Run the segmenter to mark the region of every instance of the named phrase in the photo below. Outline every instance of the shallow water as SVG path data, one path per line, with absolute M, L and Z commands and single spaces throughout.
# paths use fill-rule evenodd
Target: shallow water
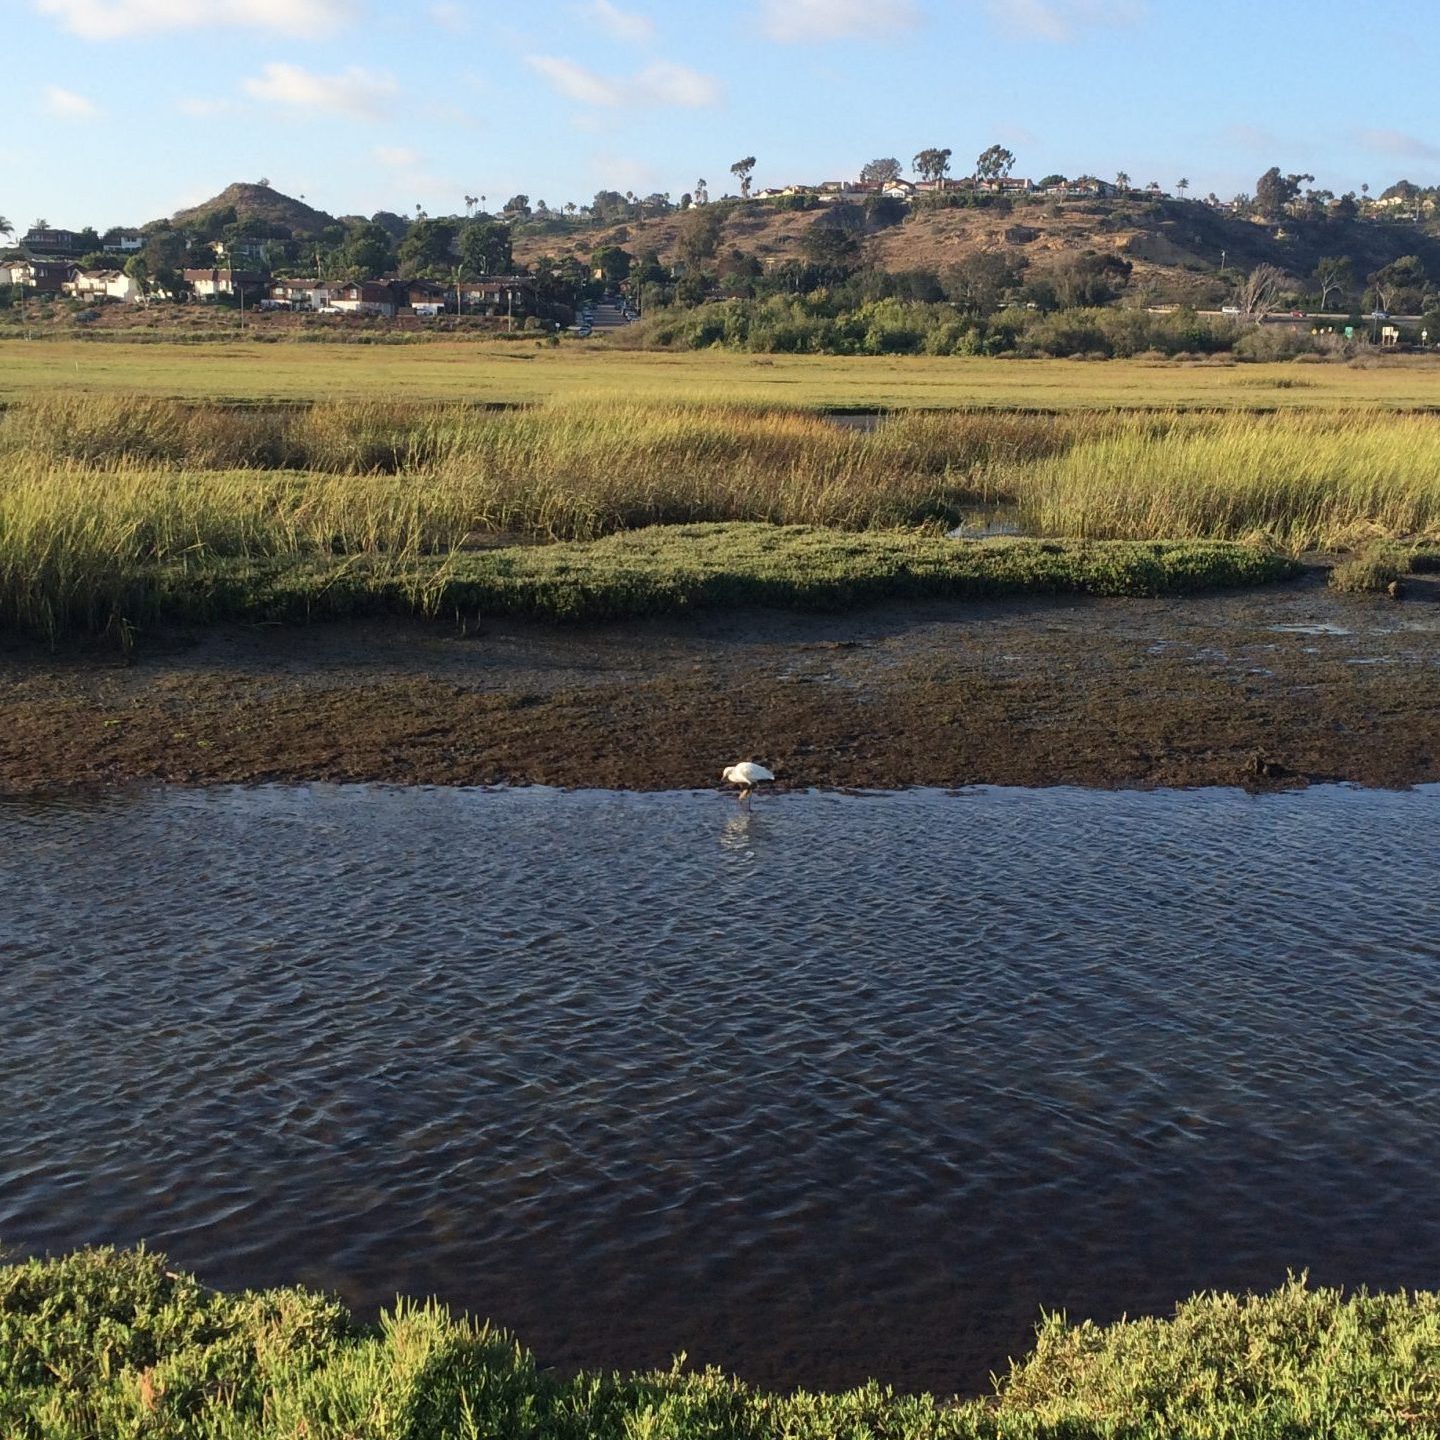
M 1439 1285 L 1440 931 L 1433 858 L 1440 790 L 1135 793 L 1064 790 L 760 797 L 748 814 L 721 796 L 349 788 L 135 792 L 0 805 L 0 1242 L 29 1251 L 144 1238 L 217 1285 L 314 1282 L 365 1308 L 428 1291 L 495 1318 L 556 1365 L 645 1366 L 682 1350 L 766 1384 L 842 1385 L 873 1374 L 900 1387 L 971 1390 L 1026 1344 L 1041 1305 L 1102 1318 L 1167 1308 L 1197 1287 L 1270 1287 L 1304 1266 L 1318 1282 Z

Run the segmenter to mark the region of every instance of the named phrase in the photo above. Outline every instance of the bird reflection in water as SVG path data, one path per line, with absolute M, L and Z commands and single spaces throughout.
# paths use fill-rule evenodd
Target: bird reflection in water
M 755 844 L 766 837 L 769 827 L 764 819 L 746 808 L 737 808 L 726 821 L 721 836 L 721 844 L 724 849 L 753 858 Z

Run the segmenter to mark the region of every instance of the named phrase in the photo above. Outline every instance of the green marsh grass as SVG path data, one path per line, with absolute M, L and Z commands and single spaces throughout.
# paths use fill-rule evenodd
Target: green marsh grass
M 1331 412 L 1248 415 L 1131 412 L 902 414 L 870 431 L 837 426 L 814 414 L 756 406 L 577 402 L 513 411 L 383 400 L 240 408 L 209 403 L 64 395 L 16 405 L 0 415 L 0 619 L 43 635 L 103 628 L 153 612 L 157 572 L 196 574 L 223 562 L 306 561 L 334 570 L 337 556 L 380 588 L 403 584 L 437 593 L 436 557 L 461 556 L 482 543 L 588 540 L 653 526 L 746 522 L 857 531 L 944 530 L 976 505 L 1009 505 L 1035 534 L 1068 540 L 1241 541 L 1286 553 L 1440 536 L 1440 417 Z
M 1116 417 L 1108 428 L 1031 463 L 1015 464 L 991 476 L 992 486 L 1011 495 L 1030 525 L 1040 533 L 1089 538 L 1256 538 L 1290 552 L 1342 549 L 1367 538 L 1440 535 L 1440 419 L 1429 416 L 1369 416 L 1330 412 L 1262 417 Z
M 0 1434 L 19 1440 L 447 1440 L 987 1440 L 1394 1440 L 1433 1440 L 1440 1432 L 1440 1297 L 1430 1293 L 1344 1294 L 1296 1280 L 1263 1296 L 1199 1295 L 1176 1307 L 1173 1317 L 1097 1325 L 1044 1317 L 1032 1353 L 1013 1363 L 988 1397 L 964 1400 L 900 1395 L 876 1382 L 844 1393 L 763 1393 L 714 1369 L 563 1375 L 547 1369 L 504 1332 L 429 1304 L 400 1301 L 373 1326 L 360 1326 L 336 1300 L 298 1288 L 232 1295 L 210 1290 L 145 1251 L 95 1250 L 0 1267 Z

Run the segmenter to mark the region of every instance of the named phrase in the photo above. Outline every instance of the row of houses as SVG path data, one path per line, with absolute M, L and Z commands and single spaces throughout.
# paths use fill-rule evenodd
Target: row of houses
M 368 315 L 390 318 L 403 314 L 434 316 L 448 311 L 474 314 L 527 313 L 535 308 L 535 280 L 527 275 L 500 275 L 448 284 L 426 279 L 404 280 L 393 278 L 360 282 L 329 282 L 316 279 L 271 279 L 260 272 L 219 268 L 183 270 L 186 291 L 197 300 L 211 302 L 224 298 L 259 308 Z M 0 285 L 18 286 L 38 294 L 68 295 L 80 299 L 139 303 L 148 297 L 142 282 L 117 268 L 83 269 L 68 261 L 16 259 L 0 262 Z M 148 298 L 175 298 L 152 287 Z
M 526 275 L 502 275 L 449 283 L 426 279 L 407 280 L 393 279 L 342 283 L 308 279 L 285 279 L 273 281 L 259 303 L 261 308 L 303 310 L 325 313 L 348 313 L 392 318 L 404 314 L 432 316 L 444 313 L 494 314 L 507 311 L 525 313 L 535 308 L 536 292 L 534 278 Z
M 64 229 L 45 227 L 33 227 L 18 241 L 26 257 L 41 258 L 71 257 L 81 253 L 85 243 L 85 235 Z M 140 230 L 117 227 L 106 232 L 101 238 L 101 248 L 108 253 L 129 255 L 144 248 L 145 239 Z M 93 244 L 93 232 L 87 232 L 90 236 Z
M 753 198 L 765 200 L 798 197 L 809 197 L 822 204 L 875 195 L 906 201 L 928 194 L 965 192 L 1013 196 L 1035 194 L 1074 199 L 1114 196 L 1120 193 L 1116 186 L 1097 179 L 1087 178 L 1041 187 L 1028 178 L 1008 177 L 979 179 L 946 177 L 936 180 L 910 181 L 900 178 L 883 182 L 831 180 L 813 186 L 797 184 L 757 191 Z

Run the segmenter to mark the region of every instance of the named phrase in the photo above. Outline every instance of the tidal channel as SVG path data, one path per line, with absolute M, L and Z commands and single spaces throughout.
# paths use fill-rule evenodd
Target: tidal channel
M 761 795 L 748 812 L 722 795 L 356 787 L 130 791 L 0 805 L 0 1244 L 27 1253 L 143 1240 L 219 1287 L 312 1283 L 371 1313 L 400 1294 L 437 1296 L 508 1327 L 549 1366 L 638 1368 L 682 1352 L 769 1386 L 845 1386 L 873 1376 L 900 1388 L 972 1393 L 1028 1345 L 1042 1306 L 1102 1320 L 1167 1311 L 1195 1289 L 1271 1288 L 1302 1268 L 1318 1283 L 1440 1286 L 1440 916 L 1435 863 L 1440 786 L 1396 793 L 1327 786 L 1297 793 L 1005 791 Z

